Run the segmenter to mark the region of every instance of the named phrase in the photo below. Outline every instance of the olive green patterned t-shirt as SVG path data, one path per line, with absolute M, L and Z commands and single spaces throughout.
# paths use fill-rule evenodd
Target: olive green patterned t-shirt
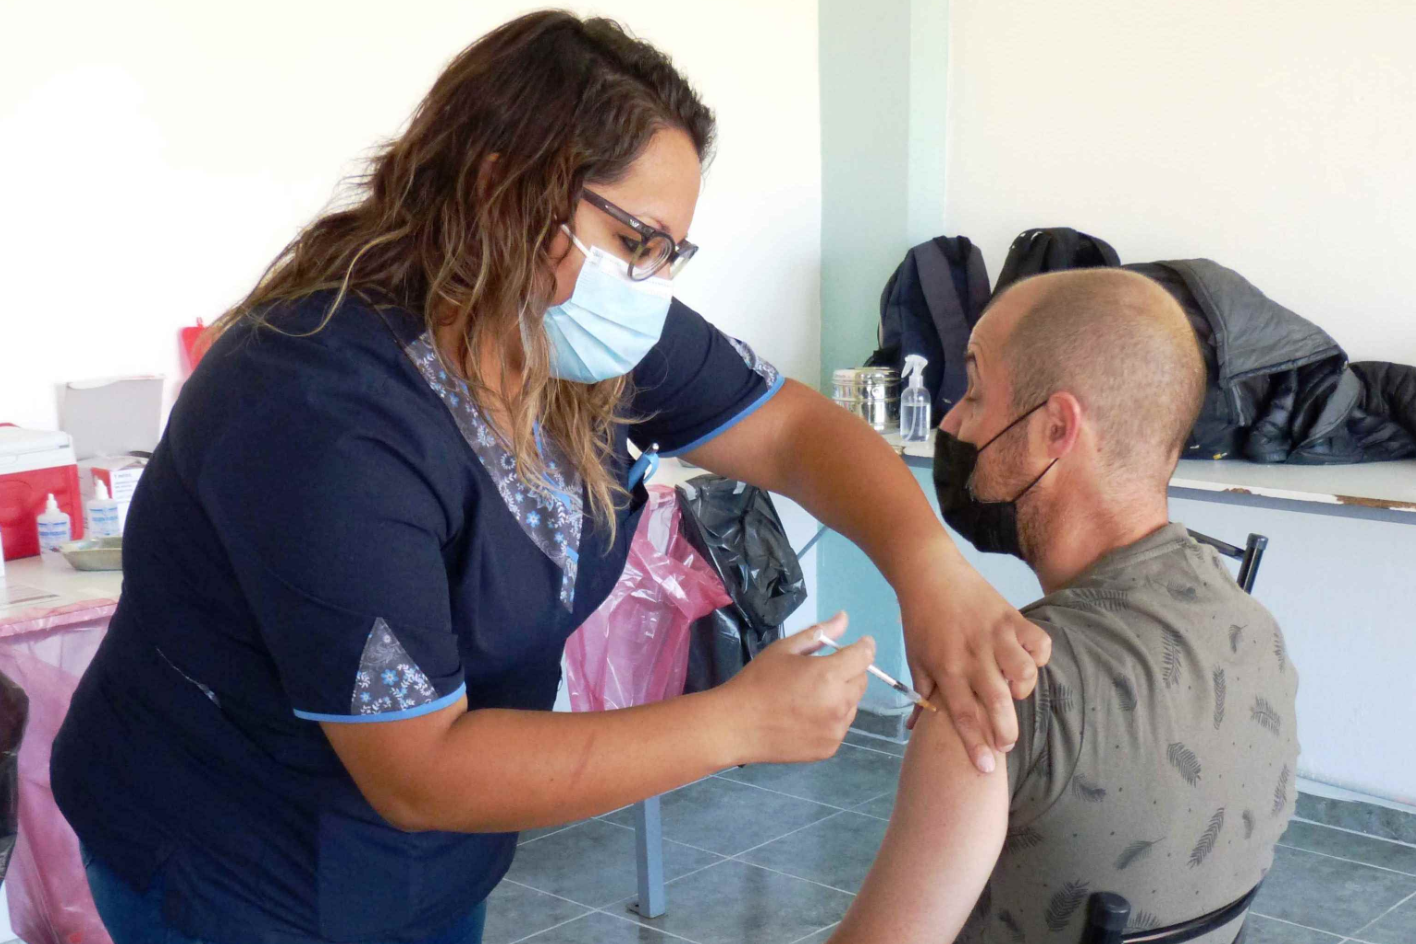
M 1002 854 L 959 940 L 987 944 L 1070 944 L 1080 939 L 1089 895 L 1100 890 L 1122 894 L 1132 903 L 1131 931 L 1188 921 L 1238 900 L 1265 875 L 1292 810 L 1297 746 L 1294 711 L 1297 679 L 1280 630 L 1266 609 L 1238 586 L 1218 552 L 1189 538 L 1184 526 L 1173 522 L 1135 543 L 1105 556 L 1064 589 L 1050 594 L 1022 611 L 1052 635 L 1053 653 L 1032 696 L 1018 703 L 1020 739 L 1008 758 L 1011 819 Z M 1230 944 L 1239 930 L 1238 922 L 1198 939 L 1206 944 Z

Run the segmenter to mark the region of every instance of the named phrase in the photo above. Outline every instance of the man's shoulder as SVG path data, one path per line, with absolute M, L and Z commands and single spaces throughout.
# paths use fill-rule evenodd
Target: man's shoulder
M 1238 585 L 1231 569 L 1217 551 L 1190 538 L 1178 522 L 1126 548 L 1109 553 L 1065 588 L 1054 591 L 1022 609 L 1023 614 L 1037 622 L 1091 630 L 1133 631 L 1137 624 L 1163 623 L 1182 631 L 1187 625 L 1231 612 L 1235 617 L 1273 619 L 1266 609 Z
M 1117 679 L 1143 674 L 1172 679 L 1190 663 L 1208 662 L 1239 654 L 1243 640 L 1282 637 L 1270 611 L 1239 587 L 1216 552 L 1187 538 L 1136 556 L 1127 566 L 1093 569 L 1065 588 L 1053 592 L 1023 608 L 1021 613 L 1050 633 L 1054 642 L 1050 673 L 1059 680 L 1097 683 L 1097 697 L 1110 696 L 1109 686 Z

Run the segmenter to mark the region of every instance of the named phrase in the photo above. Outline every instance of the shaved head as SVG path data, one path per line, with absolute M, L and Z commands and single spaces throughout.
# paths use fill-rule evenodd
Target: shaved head
M 990 304 L 987 329 L 996 337 L 1011 384 L 1011 401 L 1016 412 L 1028 410 L 1062 390 L 1076 396 L 1095 426 L 1102 455 L 1124 479 L 1165 486 L 1199 413 L 1205 392 L 1206 368 L 1193 331 L 1181 307 L 1165 289 L 1149 278 L 1122 269 L 1098 268 L 1044 274 L 1016 283 Z

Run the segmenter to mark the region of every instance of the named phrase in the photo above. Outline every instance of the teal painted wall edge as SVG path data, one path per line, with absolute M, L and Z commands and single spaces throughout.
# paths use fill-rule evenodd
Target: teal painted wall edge
M 821 346 L 822 389 L 827 392 L 834 369 L 860 365 L 876 346 L 880 290 L 909 247 L 943 232 L 945 90 L 948 55 L 948 0 L 819 0 L 819 53 L 822 159 Z M 907 674 L 898 610 L 893 592 L 865 555 L 842 536 L 830 533 L 817 547 L 818 619 L 845 608 L 852 617 L 850 639 L 867 632 L 877 638 L 879 666 L 900 678 Z M 865 703 L 876 711 L 894 707 L 895 693 L 873 682 Z
M 821 0 L 819 7 L 822 165 L 821 356 L 823 386 L 836 368 L 859 365 L 874 348 L 879 295 L 885 280 L 907 248 L 909 158 L 910 0 Z

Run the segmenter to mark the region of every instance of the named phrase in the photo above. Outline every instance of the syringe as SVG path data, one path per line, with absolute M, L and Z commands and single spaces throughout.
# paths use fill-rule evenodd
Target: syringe
M 872 663 L 868 666 L 867 671 L 907 697 L 915 704 L 930 711 L 938 713 L 938 709 L 930 703 L 920 694 L 889 675 Z M 822 630 L 817 629 L 814 637 L 814 641 L 838 651 L 844 648 L 826 636 Z

